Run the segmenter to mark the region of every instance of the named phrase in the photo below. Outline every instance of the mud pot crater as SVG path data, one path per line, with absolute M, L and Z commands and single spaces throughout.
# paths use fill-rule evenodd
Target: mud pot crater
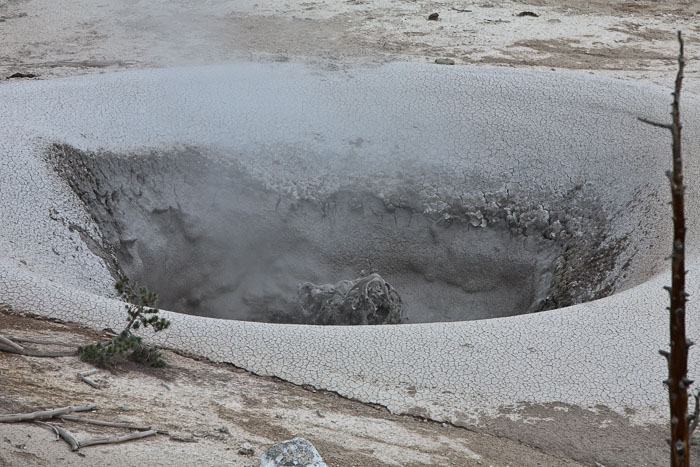
M 402 323 L 457 321 L 502 317 L 559 308 L 607 296 L 615 290 L 616 281 L 630 263 L 622 264 L 627 236 L 612 236 L 608 227 L 611 216 L 597 197 L 594 187 L 582 184 L 558 193 L 542 187 L 489 189 L 478 174 L 433 183 L 429 178 L 349 177 L 344 187 L 322 195 L 311 183 L 274 186 L 237 164 L 231 155 L 189 146 L 136 154 L 81 150 L 58 142 L 47 151 L 45 159 L 71 188 L 101 231 L 101 238 L 84 238 L 93 251 L 107 261 L 114 276 L 124 273 L 159 293 L 159 307 L 200 316 L 263 322 L 317 324 L 301 312 L 296 300 L 301 283 L 330 284 L 372 272 L 380 273 L 399 293 L 403 301 Z

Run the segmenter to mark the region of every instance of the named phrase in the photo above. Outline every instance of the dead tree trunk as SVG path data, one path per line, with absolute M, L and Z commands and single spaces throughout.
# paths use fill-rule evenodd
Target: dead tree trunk
M 687 378 L 687 368 L 688 350 L 692 343 L 686 337 L 685 324 L 686 304 L 688 295 L 685 290 L 685 236 L 686 232 L 684 208 L 684 186 L 681 144 L 680 97 L 685 63 L 684 54 L 684 43 L 680 30 L 678 36 L 679 45 L 678 68 L 673 95 L 672 112 L 672 124 L 664 124 L 642 119 L 645 123 L 670 130 L 672 137 L 672 171 L 667 172 L 671 187 L 673 219 L 672 272 L 672 283 L 670 288 L 666 287 L 670 295 L 670 352 L 661 349 L 660 353 L 668 360 L 668 378 L 664 381 L 669 391 L 671 439 L 671 467 L 689 467 L 689 447 L 688 388 L 693 382 Z

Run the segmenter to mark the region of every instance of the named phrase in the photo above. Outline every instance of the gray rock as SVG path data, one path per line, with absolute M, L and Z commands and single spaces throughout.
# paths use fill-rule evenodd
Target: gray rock
M 260 467 L 289 467 L 293 466 L 316 467 L 327 467 L 320 455 L 311 442 L 303 438 L 298 437 L 291 440 L 284 441 L 273 446 L 264 451 L 260 459 Z

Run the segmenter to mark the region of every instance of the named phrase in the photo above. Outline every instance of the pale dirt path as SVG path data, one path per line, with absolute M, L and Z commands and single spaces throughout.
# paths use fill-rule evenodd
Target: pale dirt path
M 0 79 L 16 72 L 39 74 L 39 79 L 122 69 L 225 62 L 239 59 L 318 61 L 329 67 L 397 60 L 432 62 L 438 58 L 451 58 L 457 63 L 581 70 L 597 74 L 670 86 L 675 72 L 676 28 L 686 32 L 689 62 L 685 90 L 700 92 L 700 5 L 693 1 L 607 1 L 547 0 L 478 1 L 472 0 L 309 0 L 294 2 L 287 0 L 92 0 L 0 0 Z M 605 430 L 615 415 L 583 410 L 568 412 L 560 407 L 526 409 L 526 423 L 509 423 L 510 413 L 486 427 L 504 439 L 412 418 L 389 415 L 385 410 L 346 400 L 332 394 L 313 392 L 274 379 L 257 377 L 228 366 L 214 365 L 170 354 L 171 371 L 146 373 L 130 369 L 102 379 L 106 388 L 96 392 L 74 378 L 76 371 L 86 367 L 75 359 L 35 359 L 0 354 L 0 412 L 93 401 L 100 403 L 99 417 L 152 423 L 198 441 L 184 444 L 164 437 L 113 447 L 86 448 L 84 459 L 72 453 L 61 443 L 54 443 L 42 426 L 0 426 L 0 465 L 135 465 L 254 465 L 254 460 L 236 455 L 238 446 L 248 439 L 259 453 L 263 447 L 298 434 L 312 439 L 330 465 L 579 465 L 562 459 L 575 450 L 589 453 L 586 466 L 596 459 L 595 446 L 605 444 Z M 60 332 L 67 337 L 84 335 L 80 329 L 27 319 L 16 319 L 0 315 L 0 329 L 27 333 Z M 629 432 L 628 439 L 639 439 L 640 447 L 657 453 L 660 435 L 643 427 Z M 529 441 L 561 457 L 553 456 L 509 439 Z M 633 465 L 618 457 L 605 465 Z M 428 13 L 439 12 L 441 21 L 427 21 Z M 522 11 L 533 11 L 538 17 L 517 16 Z M 132 391 L 138 394 L 133 402 L 123 402 Z M 657 465 L 661 458 L 647 458 L 647 465 Z M 160 383 L 164 378 L 171 387 L 170 392 Z M 130 411 L 117 410 L 128 403 Z M 153 403 L 151 392 L 161 398 Z

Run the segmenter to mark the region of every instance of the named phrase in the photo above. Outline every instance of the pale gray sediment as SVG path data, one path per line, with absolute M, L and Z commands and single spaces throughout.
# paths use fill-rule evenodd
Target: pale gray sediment
M 665 274 L 670 219 L 668 202 L 669 135 L 636 121 L 637 116 L 666 120 L 670 101 L 668 90 L 576 74 L 402 64 L 334 71 L 293 64 L 240 64 L 227 66 L 130 72 L 1 86 L 0 96 L 5 108 L 0 120 L 2 222 L 0 226 L 0 298 L 13 309 L 98 326 L 119 326 L 121 306 L 110 298 L 114 271 L 118 266 L 162 293 L 164 301 L 204 315 L 264 320 L 250 303 L 287 295 L 301 281 L 331 282 L 352 277 L 369 262 L 399 290 L 409 306 L 409 322 L 441 321 L 403 326 L 319 327 L 257 323 L 168 314 L 175 324 L 157 340 L 166 345 L 300 384 L 308 384 L 401 411 L 462 424 L 481 423 L 515 403 L 604 406 L 636 422 L 659 422 L 665 413 L 664 364 L 655 351 L 667 344 Z M 687 94 L 684 109 L 686 151 L 690 156 L 700 149 L 697 97 Z M 696 159 L 687 158 L 688 213 L 698 210 Z M 695 274 L 698 221 L 689 217 L 689 270 Z M 696 306 L 691 302 L 690 334 L 697 335 Z M 511 316 L 576 303 L 572 308 Z M 693 375 L 700 366 L 691 358 Z

